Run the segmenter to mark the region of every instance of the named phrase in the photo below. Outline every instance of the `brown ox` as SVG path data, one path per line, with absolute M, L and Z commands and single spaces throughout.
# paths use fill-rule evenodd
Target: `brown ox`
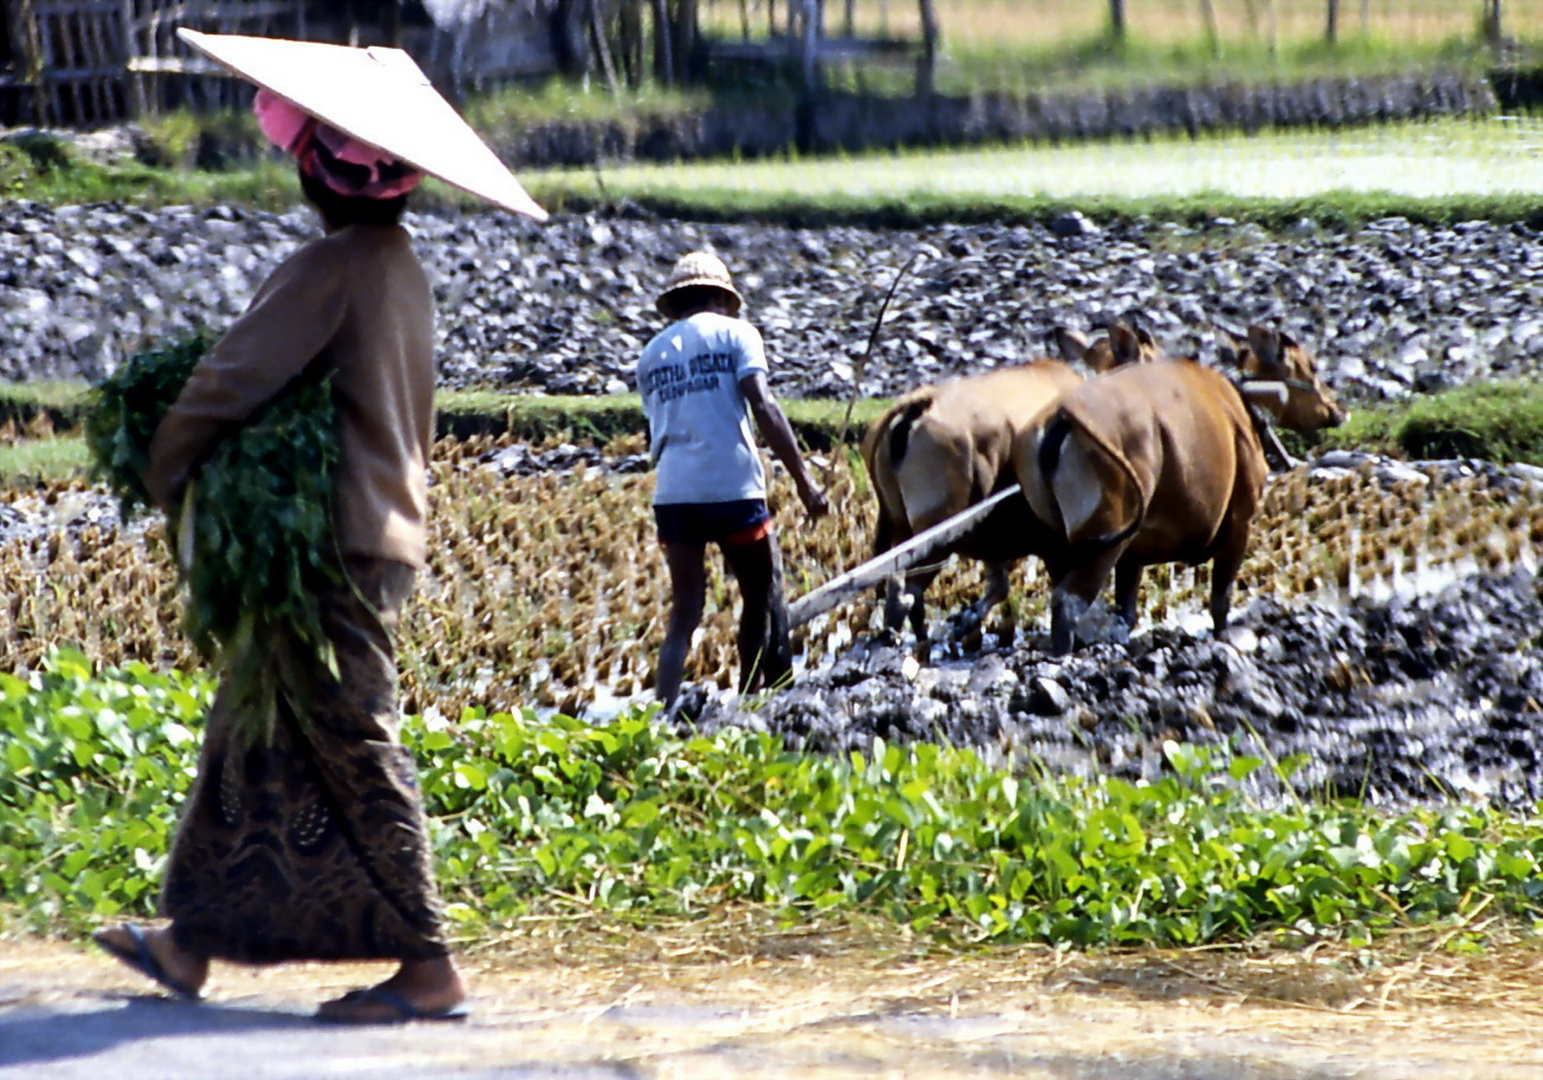
M 1015 482 L 1010 459 L 1015 438 L 1042 411 L 1083 378 L 1061 361 L 1045 359 L 912 391 L 902 397 L 867 429 L 861 450 L 879 502 L 873 552 L 875 557 Z M 987 562 L 988 589 L 971 610 L 981 618 L 1008 595 L 1011 565 L 1038 550 L 1040 538 L 1051 539 L 1021 499 L 1009 499 L 964 537 L 923 566 L 890 583 L 886 596 L 885 627 L 897 630 L 908 614 L 920 649 L 927 639 L 923 596 L 950 553 Z M 1074 331 L 1058 330 L 1055 339 L 1062 354 L 1089 363 L 1095 355 L 1106 364 L 1151 358 L 1156 346 L 1118 325 L 1108 338 L 1089 343 Z
M 1122 368 L 1080 385 L 1021 434 L 1014 447 L 1014 469 L 1036 517 L 1053 531 L 1057 542 L 1044 555 L 1052 583 L 1052 650 L 1061 654 L 1073 648 L 1076 622 L 1114 571 L 1116 608 L 1128 627 L 1134 626 L 1140 578 L 1146 566 L 1166 562 L 1213 563 L 1210 611 L 1217 632 L 1226 627 L 1232 585 L 1246 549 L 1250 526 L 1267 473 L 1266 460 L 1245 397 L 1295 431 L 1342 424 L 1346 416 L 1317 378 L 1312 357 L 1289 337 L 1256 325 L 1228 356 L 1246 376 L 1238 387 L 1217 371 L 1183 359 Z

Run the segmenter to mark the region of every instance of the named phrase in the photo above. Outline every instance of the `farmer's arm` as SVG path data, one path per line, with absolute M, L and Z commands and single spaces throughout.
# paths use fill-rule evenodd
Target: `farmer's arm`
M 825 514 L 829 506 L 826 495 L 813 480 L 800 453 L 794 433 L 784 413 L 771 394 L 765 373 L 761 371 L 754 371 L 740 381 L 740 386 L 746 398 L 759 430 L 774 454 L 788 470 L 794 482 L 800 498 L 809 514 L 817 518 Z
M 302 371 L 336 335 L 346 313 L 344 275 L 328 256 L 330 252 L 311 245 L 290 258 L 266 282 L 246 312 L 199 363 L 157 429 L 150 448 L 145 484 L 156 504 L 166 511 L 175 506 L 192 474 L 222 436 L 248 419 Z

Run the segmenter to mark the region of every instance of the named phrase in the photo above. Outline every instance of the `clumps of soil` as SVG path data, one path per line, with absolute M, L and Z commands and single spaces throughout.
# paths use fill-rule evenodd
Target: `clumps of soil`
M 1464 577 L 1437 594 L 1378 601 L 1362 598 L 1341 606 L 1254 601 L 1221 637 L 1163 626 L 1136 635 L 1127 645 L 1095 644 L 1062 659 L 1046 654 L 1044 635 L 935 666 L 917 665 L 904 643 L 860 638 L 831 665 L 753 711 L 700 695 L 685 712 L 708 728 L 732 722 L 779 732 L 795 745 L 832 751 L 868 748 L 872 740 L 939 740 L 976 747 L 1002 760 L 1036 761 L 1053 770 L 1152 779 L 1169 767 L 1161 747 L 1165 740 L 1217 745 L 1291 766 L 1289 783 L 1301 796 L 1354 796 L 1393 805 L 1470 798 L 1519 805 L 1543 796 L 1543 580 L 1528 570 Z M 1267 799 L 1286 795 L 1271 769 L 1260 769 L 1249 782 Z

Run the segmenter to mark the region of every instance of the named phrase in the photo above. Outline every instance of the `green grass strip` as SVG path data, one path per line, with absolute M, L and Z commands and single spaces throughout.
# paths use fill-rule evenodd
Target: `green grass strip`
M 1346 425 L 1311 438 L 1282 433 L 1288 448 L 1299 454 L 1330 449 L 1359 449 L 1415 460 L 1470 458 L 1506 463 L 1517 462 L 1543 467 L 1543 387 L 1534 382 L 1488 382 L 1469 385 L 1398 403 L 1356 409 Z
M 634 394 L 608 396 L 514 395 L 488 390 L 442 392 L 437 397 L 437 430 L 440 437 L 510 436 L 536 442 L 552 439 L 604 443 L 616 437 L 646 433 L 646 423 L 639 398 Z M 77 382 L 0 385 L 0 421 L 32 435 L 0 447 L 0 479 L 22 484 L 63 480 L 85 475 L 90 461 L 77 434 L 89 408 L 89 387 Z M 797 434 L 810 449 L 826 450 L 840 437 L 847 403 L 824 400 L 789 400 L 782 403 Z M 859 439 L 864 426 L 884 409 L 886 400 L 858 401 L 845 440 L 850 444 Z
M 1475 384 L 1401 402 L 1356 408 L 1348 424 L 1315 437 L 1284 436 L 1288 448 L 1298 455 L 1330 449 L 1355 448 L 1413 460 L 1458 457 L 1543 466 L 1543 385 L 1522 381 Z M 603 443 L 619 436 L 645 434 L 646 425 L 637 395 L 591 396 L 512 395 L 490 390 L 444 392 L 438 395 L 439 435 L 460 438 L 509 434 L 528 441 L 555 439 Z M 61 382 L 0 386 L 0 424 L 10 421 L 22 431 L 73 433 L 83 418 L 87 399 L 84 385 Z M 78 438 L 36 437 L 0 446 L 0 477 L 15 483 L 47 482 L 85 475 L 87 459 Z M 843 437 L 844 401 L 790 399 L 782 403 L 800 439 L 812 450 L 826 451 Z M 883 399 L 864 399 L 857 402 L 844 442 L 855 446 L 867 425 L 890 403 Z
M 1352 803 L 1262 808 L 1242 792 L 1250 777 L 1272 783 L 1267 763 L 1218 750 L 1167 744 L 1168 774 L 1155 784 L 1014 774 L 959 748 L 873 744 L 868 754 L 833 757 L 787 750 L 775 736 L 730 730 L 707 737 L 677 738 L 637 711 L 601 727 L 567 718 L 469 712 L 454 722 L 408 718 L 404 739 L 419 759 L 438 866 L 452 917 L 476 932 L 578 899 L 591 909 L 640 915 L 688 915 L 735 901 L 770 905 L 791 915 L 826 911 L 873 914 L 947 940 L 1040 941 L 1072 945 L 1195 944 L 1242 940 L 1277 929 L 1356 939 L 1379 931 L 1448 921 L 1479 904 L 1519 919 L 1543 915 L 1543 821 L 1469 807 L 1393 814 Z M 139 667 L 97 671 L 79 654 L 59 653 L 37 675 L 0 675 L 0 894 L 35 929 L 57 929 L 152 909 L 173 823 L 196 766 L 196 726 L 210 694 L 207 682 Z
M 612 188 L 604 199 L 585 186 L 562 184 L 537 176 L 528 185 L 540 203 L 555 212 L 634 210 L 664 217 L 712 223 L 771 222 L 801 228 L 848 226 L 881 229 L 918 229 L 949 225 L 1043 225 L 1075 209 L 1101 224 L 1135 220 L 1166 221 L 1192 227 L 1206 226 L 1222 217 L 1277 233 L 1306 218 L 1326 230 L 1350 231 L 1386 217 L 1401 217 L 1417 224 L 1441 227 L 1471 221 L 1518 223 L 1543 230 L 1543 195 L 1535 193 L 1425 197 L 1382 192 L 1330 192 L 1315 196 L 1247 197 L 1214 192 L 1148 197 L 1017 195 L 816 193 L 699 188 L 690 192 L 653 188 L 624 194 Z

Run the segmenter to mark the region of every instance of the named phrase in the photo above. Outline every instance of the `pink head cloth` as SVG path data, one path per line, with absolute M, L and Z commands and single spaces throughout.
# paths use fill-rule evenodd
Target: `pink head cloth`
M 360 141 L 318 120 L 289 102 L 263 89 L 259 89 L 253 107 L 263 134 L 281 149 L 295 157 L 304 171 L 340 195 L 377 199 L 390 199 L 411 192 L 422 179 L 422 173 L 369 144 Z M 331 167 L 333 162 L 341 162 L 366 172 L 362 180 Z

